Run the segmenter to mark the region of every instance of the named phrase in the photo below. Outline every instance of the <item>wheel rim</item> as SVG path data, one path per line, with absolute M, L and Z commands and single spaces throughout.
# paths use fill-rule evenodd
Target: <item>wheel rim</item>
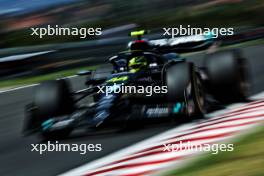
M 240 72 L 239 79 L 239 90 L 241 94 L 241 95 L 246 96 L 247 96 L 250 88 L 250 85 L 248 81 L 247 76 L 246 70 L 248 70 L 248 68 L 247 64 L 243 61 L 242 60 L 240 65 L 239 72 Z
M 185 95 L 187 104 L 187 108 L 186 109 L 188 116 L 194 115 L 196 112 L 203 113 L 204 113 L 205 110 L 204 109 L 205 102 L 204 98 L 204 94 L 201 81 L 200 82 L 199 78 L 196 78 L 194 81 L 194 86 L 192 86 L 191 81 L 188 85 L 185 91 Z M 194 95 L 195 97 L 193 97 Z M 195 100 L 193 99 L 195 98 Z M 199 109 L 196 109 L 197 108 Z
M 192 97 L 192 85 L 193 84 L 189 83 L 184 93 L 185 95 L 187 106 L 186 111 L 188 115 L 189 116 L 190 116 L 194 113 L 194 109 L 195 105 Z
M 197 86 L 196 90 L 196 94 L 197 102 L 201 112 L 205 111 L 204 110 L 204 108 L 203 108 L 205 104 L 204 95 L 202 84 L 199 78 L 197 78 L 195 82 L 196 82 L 196 86 Z

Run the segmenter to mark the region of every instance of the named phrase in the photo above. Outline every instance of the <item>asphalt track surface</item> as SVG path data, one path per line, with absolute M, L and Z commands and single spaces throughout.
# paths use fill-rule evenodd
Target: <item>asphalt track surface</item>
M 114 133 L 89 134 L 85 134 L 60 141 L 63 143 L 90 144 L 102 144 L 103 151 L 97 152 L 90 152 L 85 155 L 81 155 L 77 152 L 48 152 L 41 155 L 37 152 L 31 152 L 31 144 L 40 143 L 38 136 L 22 137 L 21 132 L 24 115 L 24 106 L 32 100 L 32 96 L 34 91 L 34 86 L 3 93 L 0 94 L 0 176 L 27 175 L 27 176 L 44 175 L 56 175 L 67 171 L 81 165 L 99 158 L 130 145 L 175 127 L 175 124 L 165 124 L 152 126 L 134 131 Z M 248 57 L 250 71 L 252 80 L 252 94 L 255 94 L 264 90 L 264 46 L 254 46 L 244 48 L 243 52 L 247 59 Z M 71 79 L 75 89 L 79 89 L 82 88 L 83 78 L 76 77 Z M 189 58 L 201 64 L 204 54 L 195 54 Z

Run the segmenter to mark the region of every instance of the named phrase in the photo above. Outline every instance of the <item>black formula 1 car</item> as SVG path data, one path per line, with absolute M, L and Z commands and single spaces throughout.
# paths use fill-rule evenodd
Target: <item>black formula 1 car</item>
M 118 54 L 110 58 L 111 67 L 106 67 L 100 68 L 94 71 L 87 71 L 79 74 L 87 77 L 86 84 L 87 88 L 73 92 L 70 86 L 66 79 L 48 81 L 44 82 L 37 86 L 35 93 L 33 102 L 26 106 L 26 115 L 24 127 L 24 134 L 30 134 L 37 132 L 48 138 L 59 137 L 64 137 L 68 135 L 75 129 L 79 127 L 85 127 L 92 130 L 118 126 L 119 127 L 171 119 L 178 121 L 184 120 L 187 121 L 203 117 L 203 115 L 219 106 L 229 103 L 245 100 L 248 94 L 249 86 L 246 61 L 237 50 L 224 51 L 207 54 L 202 67 L 199 67 L 192 63 L 181 57 L 177 53 L 194 51 L 207 48 L 213 44 L 212 40 L 207 38 L 186 40 L 182 42 L 178 39 L 148 41 L 141 38 L 145 31 L 139 31 L 130 33 L 139 38 L 129 44 L 129 50 Z M 84 97 L 90 97 L 88 102 L 80 103 Z

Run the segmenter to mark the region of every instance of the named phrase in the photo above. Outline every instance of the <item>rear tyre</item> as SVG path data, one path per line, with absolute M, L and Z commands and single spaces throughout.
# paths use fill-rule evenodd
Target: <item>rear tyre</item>
M 205 60 L 205 64 L 207 71 L 209 83 L 209 89 L 215 97 L 217 99 L 225 103 L 230 103 L 239 101 L 243 101 L 247 99 L 249 92 L 250 86 L 248 74 L 248 70 L 247 63 L 246 59 L 242 58 L 240 52 L 236 50 L 221 52 L 214 53 L 209 55 Z
M 25 105 L 25 113 L 24 111 L 25 116 L 23 124 L 23 127 L 22 132 L 24 136 L 27 136 L 35 132 L 39 128 L 40 124 L 40 122 L 38 118 L 36 106 L 32 103 Z
M 44 119 L 54 117 L 52 116 L 57 116 L 67 114 L 72 112 L 74 108 L 73 102 L 73 98 L 71 95 L 70 89 L 69 85 L 66 80 L 54 80 L 50 81 L 47 81 L 40 84 L 36 89 L 36 90 L 34 98 L 34 104 L 37 106 L 39 115 Z
M 182 62 L 184 63 L 180 63 L 170 66 L 166 70 L 165 78 L 164 79 L 167 86 L 168 92 L 168 101 L 173 103 L 180 102 L 184 102 L 186 107 L 185 108 L 185 112 L 189 117 L 193 118 L 193 119 L 202 117 L 206 110 L 205 109 L 205 104 L 204 93 L 202 83 L 199 75 L 195 72 L 194 65 L 191 63 Z
M 64 115 L 72 113 L 74 109 L 74 101 L 72 96 L 71 95 L 70 87 L 67 81 L 65 80 L 54 80 L 50 81 L 47 81 L 40 84 L 36 89 L 35 95 L 34 98 L 34 105 L 36 106 L 37 110 L 37 116 L 35 113 L 35 118 L 39 118 L 40 124 L 46 120 L 47 120 L 54 117 Z M 66 136 L 73 130 L 71 129 L 63 129 L 63 130 L 48 132 L 50 131 L 42 131 L 42 135 L 45 139 L 48 138 L 50 139 L 56 137 L 54 138 Z

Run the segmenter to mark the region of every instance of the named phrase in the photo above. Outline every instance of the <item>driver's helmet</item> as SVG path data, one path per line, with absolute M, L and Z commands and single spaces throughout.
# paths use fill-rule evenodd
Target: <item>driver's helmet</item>
M 130 59 L 128 64 L 129 70 L 129 71 L 133 73 L 143 70 L 147 68 L 147 58 L 146 60 L 145 56 L 136 56 L 138 57 L 134 57 Z

